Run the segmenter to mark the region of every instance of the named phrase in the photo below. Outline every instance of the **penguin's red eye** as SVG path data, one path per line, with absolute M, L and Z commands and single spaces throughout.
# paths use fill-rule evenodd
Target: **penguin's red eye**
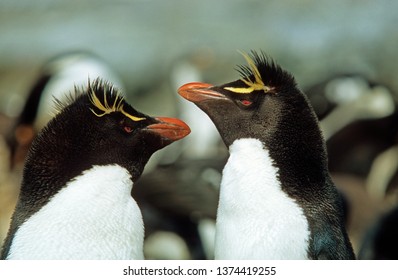
M 124 126 L 124 131 L 128 133 L 131 133 L 133 130 L 133 128 L 129 126 Z
M 243 99 L 244 100 L 240 100 L 240 103 L 245 106 L 250 106 L 253 102 L 252 101 Z

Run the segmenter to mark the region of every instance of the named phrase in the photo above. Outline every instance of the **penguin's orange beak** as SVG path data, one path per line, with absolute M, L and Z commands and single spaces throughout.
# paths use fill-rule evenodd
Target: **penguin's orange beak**
M 188 125 L 182 121 L 176 118 L 162 117 L 156 117 L 155 119 L 157 123 L 147 126 L 146 129 L 152 132 L 161 136 L 161 137 L 174 142 L 183 138 L 188 135 L 191 131 Z
M 178 93 L 184 98 L 194 103 L 198 103 L 206 100 L 213 99 L 228 99 L 224 95 L 220 93 L 213 89 L 214 86 L 210 84 L 197 82 L 191 82 L 193 83 L 188 83 L 182 86 L 178 89 Z

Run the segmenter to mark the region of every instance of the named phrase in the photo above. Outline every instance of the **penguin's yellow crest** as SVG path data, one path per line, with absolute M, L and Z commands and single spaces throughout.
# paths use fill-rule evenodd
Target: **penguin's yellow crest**
M 89 94 L 89 98 L 91 102 L 98 110 L 102 111 L 102 113 L 98 114 L 91 108 L 90 109 L 97 117 L 101 117 L 107 114 L 109 114 L 113 112 L 120 112 L 133 121 L 140 121 L 146 119 L 142 117 L 137 117 L 129 114 L 123 109 L 124 103 L 124 97 L 117 93 L 113 102 L 113 104 L 109 104 L 107 99 L 106 90 L 104 90 L 104 94 L 103 103 L 101 101 L 97 96 L 93 89 L 90 89 Z
M 267 92 L 271 89 L 267 86 L 266 86 L 262 80 L 261 76 L 257 67 L 255 63 L 251 57 L 246 53 L 239 51 L 238 52 L 242 54 L 248 64 L 248 68 L 254 77 L 254 81 L 251 80 L 249 76 L 248 76 L 241 78 L 241 81 L 245 83 L 248 87 L 243 87 L 239 88 L 235 87 L 225 87 L 224 89 L 237 93 L 242 94 L 248 94 L 254 91 L 264 90 L 262 91 Z

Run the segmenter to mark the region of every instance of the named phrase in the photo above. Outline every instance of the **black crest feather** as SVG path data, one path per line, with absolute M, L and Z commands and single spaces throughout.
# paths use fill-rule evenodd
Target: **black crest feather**
M 288 72 L 282 69 L 273 59 L 266 55 L 263 51 L 257 52 L 252 50 L 249 54 L 242 53 L 249 65 L 239 65 L 237 69 L 241 76 L 243 81 L 247 84 L 252 83 L 257 83 L 257 84 L 261 81 L 265 87 L 269 89 L 281 87 L 287 85 L 291 86 L 296 84 L 294 79 L 292 75 Z

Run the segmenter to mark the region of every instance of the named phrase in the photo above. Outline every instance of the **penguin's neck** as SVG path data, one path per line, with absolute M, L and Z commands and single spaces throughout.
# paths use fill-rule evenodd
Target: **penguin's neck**
M 127 170 L 117 165 L 95 166 L 72 180 L 35 213 L 19 227 L 14 236 L 8 256 L 9 259 L 143 259 L 143 241 L 144 233 L 142 215 L 136 203 L 131 196 L 131 191 L 133 184 Z
M 306 259 L 310 233 L 308 227 L 308 223 L 302 208 L 282 190 L 281 184 L 278 178 L 278 170 L 270 156 L 268 151 L 259 139 L 238 139 L 229 147 L 230 157 L 223 171 L 217 217 L 216 228 L 215 259 Z

